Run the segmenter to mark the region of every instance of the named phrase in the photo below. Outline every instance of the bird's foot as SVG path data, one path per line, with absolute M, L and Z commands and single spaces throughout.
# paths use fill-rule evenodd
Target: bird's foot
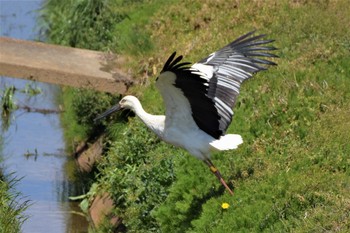
M 228 191 L 232 196 L 233 194 L 233 192 L 229 187 L 222 177 L 221 174 L 218 169 L 214 166 L 212 162 L 208 159 L 209 160 L 205 160 L 205 162 L 209 167 L 211 171 L 218 179 L 222 184 Z

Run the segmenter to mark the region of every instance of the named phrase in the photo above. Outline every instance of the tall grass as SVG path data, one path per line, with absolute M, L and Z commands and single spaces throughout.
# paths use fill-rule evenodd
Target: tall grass
M 21 194 L 15 190 L 15 184 L 20 181 L 15 178 L 11 178 L 7 180 L 1 173 L 0 175 L 0 232 L 12 233 L 16 233 L 21 231 L 21 226 L 28 216 L 25 215 L 24 212 L 29 206 L 29 201 L 24 198 Z

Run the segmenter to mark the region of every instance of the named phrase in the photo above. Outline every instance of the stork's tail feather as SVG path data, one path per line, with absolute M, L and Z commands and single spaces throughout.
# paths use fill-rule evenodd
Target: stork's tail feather
M 219 139 L 212 142 L 209 144 L 216 150 L 220 150 L 218 151 L 226 150 L 237 149 L 238 146 L 243 143 L 242 137 L 240 135 L 236 134 L 228 134 L 223 136 Z

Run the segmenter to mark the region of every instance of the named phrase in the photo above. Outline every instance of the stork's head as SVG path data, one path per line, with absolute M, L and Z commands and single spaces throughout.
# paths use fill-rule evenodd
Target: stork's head
M 135 111 L 135 109 L 140 103 L 138 99 L 134 96 L 129 95 L 124 97 L 119 101 L 118 105 L 119 105 L 121 109 L 129 109 Z
M 136 112 L 139 107 L 141 107 L 141 105 L 138 99 L 134 96 L 129 95 L 124 97 L 119 101 L 119 103 L 113 106 L 113 107 L 101 114 L 93 120 L 96 121 L 101 120 L 101 119 L 106 117 L 111 114 L 118 111 L 126 109 L 129 109 L 135 112 Z

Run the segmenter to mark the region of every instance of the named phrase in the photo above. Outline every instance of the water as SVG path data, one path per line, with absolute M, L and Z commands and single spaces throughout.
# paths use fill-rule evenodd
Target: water
M 53 232 L 87 232 L 88 223 L 85 218 L 79 214 L 80 210 L 77 203 L 69 201 L 67 197 L 81 194 L 84 187 L 76 176 L 76 168 L 75 161 L 65 154 L 65 144 L 58 114 L 29 113 L 20 109 L 14 112 L 12 123 L 6 131 L 1 132 L 4 142 L 3 149 L 0 153 L 4 161 L 1 168 L 4 174 L 10 174 L 14 172 L 16 177 L 23 177 L 16 187 L 32 204 L 25 213 L 30 218 L 22 225 L 22 232 L 28 233 Z M 0 31 L 1 36 L 30 40 L 37 38 L 36 23 L 37 10 L 41 7 L 42 1 L 6 1 L 0 0 L 0 18 L 1 22 Z M 36 88 L 40 88 L 42 93 L 31 98 L 26 94 L 16 91 L 15 98 L 18 106 L 28 106 L 39 109 L 59 109 L 55 100 L 60 90 L 57 86 L 41 83 L 30 83 Z M 4 91 L 4 87 L 14 85 L 18 91 L 25 89 L 29 82 L 24 80 L 0 77 L 0 90 Z

